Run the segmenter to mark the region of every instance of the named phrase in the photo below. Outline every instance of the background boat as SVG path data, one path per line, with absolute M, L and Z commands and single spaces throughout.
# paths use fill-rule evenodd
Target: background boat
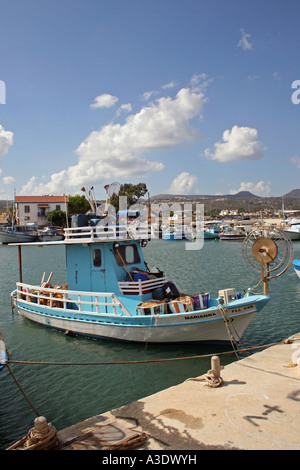
M 38 233 L 35 227 L 26 225 L 15 225 L 11 226 L 7 226 L 0 229 L 0 243 L 3 244 L 13 243 L 26 242 L 32 242 L 38 240 Z
M 53 241 L 62 240 L 64 239 L 64 235 L 58 231 L 57 227 L 53 226 L 49 226 L 45 228 L 45 229 L 38 232 L 38 237 L 40 241 Z
M 227 231 L 229 232 L 220 233 L 219 235 L 219 239 L 222 240 L 242 240 L 242 241 L 246 238 L 246 234 L 233 231 Z
M 292 240 L 294 241 L 296 240 L 300 240 L 300 224 L 292 224 L 288 227 L 290 228 L 286 228 L 283 230 L 286 235 Z
M 294 259 L 293 262 L 293 266 L 296 273 L 299 278 L 300 278 L 300 259 Z

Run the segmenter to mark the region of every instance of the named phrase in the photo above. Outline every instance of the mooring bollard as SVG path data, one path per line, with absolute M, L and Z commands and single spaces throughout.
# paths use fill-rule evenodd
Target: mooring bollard
M 220 366 L 220 358 L 217 356 L 212 356 L 211 361 L 211 370 L 215 371 L 215 377 L 219 379 L 220 377 L 220 371 L 225 368 L 223 367 L 225 366 Z
M 223 367 L 225 366 L 220 366 L 220 360 L 218 356 L 212 356 L 211 361 L 211 370 L 209 370 L 205 377 L 206 379 L 206 384 L 209 386 L 214 388 L 219 386 L 223 384 L 223 380 L 220 375 L 220 371 L 225 368 Z

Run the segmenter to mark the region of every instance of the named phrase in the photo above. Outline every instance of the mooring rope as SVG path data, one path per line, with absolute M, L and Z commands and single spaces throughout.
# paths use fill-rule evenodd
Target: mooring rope
M 228 314 L 228 310 L 226 306 L 223 306 L 219 301 L 218 306 L 219 308 L 223 318 L 227 331 L 233 350 L 236 355 L 237 358 L 239 358 L 237 353 L 238 347 L 238 342 L 241 342 L 245 349 L 246 346 L 241 339 L 240 335 L 238 335 L 237 331 L 234 326 L 232 322 L 233 322 L 233 318 L 230 318 Z M 235 339 L 234 334 L 235 332 L 235 336 L 239 339 L 237 340 Z
M 33 410 L 37 416 L 40 416 L 36 409 L 31 402 L 22 388 L 20 384 L 13 373 L 9 365 L 7 360 L 6 365 L 10 373 L 18 387 L 21 392 L 27 401 L 30 406 Z
M 11 360 L 10 358 L 5 364 L 12 363 L 16 364 L 35 365 L 118 365 L 139 364 L 150 363 L 169 362 L 185 360 L 191 360 L 196 359 L 209 358 L 217 355 L 218 356 L 234 354 L 236 352 L 240 353 L 247 352 L 259 349 L 262 349 L 281 344 L 284 344 L 284 341 L 281 341 L 264 345 L 241 349 L 233 351 L 220 352 L 201 355 L 191 356 L 176 358 L 154 359 L 147 360 L 131 361 L 119 361 L 105 362 L 101 361 L 97 362 L 69 362 L 29 361 Z

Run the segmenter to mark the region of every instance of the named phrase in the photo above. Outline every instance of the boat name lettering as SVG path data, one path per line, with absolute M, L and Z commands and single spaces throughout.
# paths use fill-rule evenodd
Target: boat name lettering
M 239 308 L 232 309 L 230 310 L 232 314 L 233 313 L 237 313 L 243 311 L 249 310 L 254 308 L 254 305 L 253 304 L 251 305 Z
M 209 317 L 216 316 L 216 313 L 214 312 L 212 313 L 210 313 L 199 315 L 186 316 L 185 319 L 196 319 Z

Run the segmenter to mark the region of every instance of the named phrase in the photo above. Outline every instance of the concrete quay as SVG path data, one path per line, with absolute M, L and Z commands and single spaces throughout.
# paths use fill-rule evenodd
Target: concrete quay
M 98 450 L 131 449 L 153 451 L 230 450 L 300 450 L 300 368 L 296 361 L 300 356 L 300 333 L 279 344 L 275 345 L 225 366 L 220 372 L 223 383 L 217 387 L 209 386 L 205 376 L 191 378 L 180 384 L 144 398 L 138 401 L 92 418 L 60 431 L 58 435 L 64 450 Z

